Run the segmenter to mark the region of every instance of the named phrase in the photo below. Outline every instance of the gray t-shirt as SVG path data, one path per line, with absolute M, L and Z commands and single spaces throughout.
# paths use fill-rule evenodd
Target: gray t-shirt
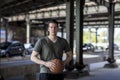
M 48 37 L 42 37 L 44 38 L 40 38 L 35 45 L 34 50 L 35 51 L 39 52 L 41 60 L 48 61 L 53 59 L 57 59 L 55 58 L 62 60 L 63 53 L 66 52 L 70 51 L 71 50 L 69 46 L 67 41 L 63 38 L 58 37 L 56 42 L 52 42 Z M 50 68 L 45 67 L 44 65 L 40 65 L 40 73 L 50 73 L 52 72 L 48 69 Z

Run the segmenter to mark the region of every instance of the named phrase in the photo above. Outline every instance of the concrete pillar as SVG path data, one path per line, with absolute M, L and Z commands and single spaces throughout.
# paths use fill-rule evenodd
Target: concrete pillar
M 2 22 L 2 18 L 0 18 L 0 44 L 1 42 L 1 38 L 2 34 L 1 36 L 2 31 L 1 33 Z
M 26 43 L 30 43 L 30 22 L 29 15 L 26 15 Z
M 45 22 L 43 22 L 44 28 L 44 36 L 48 35 L 47 34 L 46 31 L 47 33 L 47 26 Z
M 74 33 L 74 0 L 68 0 L 70 1 L 66 2 L 66 25 L 67 39 L 68 43 L 69 41 L 70 47 L 72 50 L 73 52 L 73 47 Z M 66 69 L 70 71 L 74 69 L 73 62 L 73 60 L 72 60 L 69 65 L 66 66 Z
M 115 9 L 114 11 L 115 3 L 114 4 L 112 0 L 110 0 L 108 10 L 109 16 L 108 20 L 109 18 L 109 53 L 107 61 L 110 63 L 108 64 L 106 64 L 105 67 L 118 67 L 116 63 L 115 64 L 114 53 L 114 13 Z
M 74 1 L 72 0 L 68 1 L 70 2 L 66 2 L 66 28 L 67 36 L 67 40 L 69 43 L 72 50 L 73 50 L 73 46 L 74 34 L 73 36 L 74 32 Z
M 76 0 L 76 67 L 78 71 L 81 71 L 85 66 L 83 62 L 83 48 L 82 50 L 83 46 L 83 17 L 84 19 L 83 15 L 83 11 L 85 0 Z
M 28 74 L 24 75 L 24 80 L 36 80 L 36 73 L 32 73 L 34 74 Z
M 1 18 L 1 27 L 5 29 L 5 42 L 9 41 L 8 40 L 8 20 L 4 18 Z
M 91 28 L 87 28 L 89 29 L 89 35 L 88 33 L 89 39 L 89 43 L 91 43 Z
M 64 37 L 64 26 L 62 25 L 60 25 L 61 35 L 61 37 Z
M 98 28 L 95 28 L 96 32 L 95 30 L 96 38 L 96 49 L 97 49 L 98 37 Z

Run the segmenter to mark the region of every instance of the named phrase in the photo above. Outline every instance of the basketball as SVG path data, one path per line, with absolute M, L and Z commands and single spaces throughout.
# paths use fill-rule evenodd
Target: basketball
M 62 72 L 64 68 L 63 63 L 60 59 L 54 59 L 50 61 L 55 63 L 55 67 L 54 70 L 50 69 L 52 73 L 56 74 L 57 73 L 61 73 Z

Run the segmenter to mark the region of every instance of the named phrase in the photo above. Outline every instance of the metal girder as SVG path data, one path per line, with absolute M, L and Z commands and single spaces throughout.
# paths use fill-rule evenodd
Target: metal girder
M 107 7 L 111 6 L 108 4 L 110 3 L 120 3 L 120 1 L 118 0 L 89 0 L 94 2 L 98 5 L 103 5 Z
M 99 26 L 99 28 L 108 28 L 108 21 L 104 21 L 102 22 L 102 21 L 91 21 L 91 22 L 84 22 L 84 28 L 87 28 L 87 26 L 91 27 L 92 25 L 93 27 Z M 34 29 L 36 27 L 37 28 L 37 27 L 40 28 L 40 27 L 44 27 L 44 23 L 43 22 L 46 22 L 49 21 L 49 19 L 46 19 L 46 20 L 45 19 L 44 20 L 41 19 L 41 20 L 40 19 L 38 23 L 34 23 L 34 22 L 32 22 L 32 20 L 31 20 L 31 24 L 32 26 L 31 27 L 33 27 L 34 26 Z M 14 21 L 14 22 L 9 22 L 10 25 L 12 24 L 13 25 L 15 24 L 15 25 L 23 25 L 24 26 L 25 25 L 25 21 Z M 119 22 L 115 21 L 115 28 L 120 28 L 120 21 Z M 56 18 L 58 20 L 59 24 L 62 24 L 65 25 L 65 20 L 61 20 L 59 18 L 58 19 Z M 46 25 L 47 23 L 45 23 Z M 40 23 L 39 23 L 40 22 Z
M 64 8 L 59 8 L 59 6 L 54 9 L 38 10 L 37 10 L 33 12 L 29 12 L 30 16 L 34 15 L 38 17 L 34 17 L 34 18 L 33 17 L 30 19 L 36 19 L 36 18 L 40 19 L 41 18 L 46 18 L 59 17 L 59 16 L 62 17 L 66 16 L 65 11 L 66 13 L 66 9 Z M 107 17 L 108 16 L 108 12 L 103 12 L 105 13 L 102 12 L 99 12 L 95 13 L 85 14 L 84 16 L 85 20 L 87 17 L 87 19 L 97 17 L 95 18 L 102 17 Z M 115 16 L 119 16 L 120 15 L 120 11 L 119 10 L 117 11 L 116 9 Z M 30 6 L 28 6 L 27 5 L 24 11 L 25 11 L 28 9 L 26 8 Z M 55 14 L 55 11 L 57 15 L 55 16 L 51 16 Z M 21 15 L 18 15 L 18 17 L 22 17 L 22 13 Z M 19 13 L 19 10 L 14 9 L 14 11 L 18 11 Z M 46 14 L 50 15 L 46 17 L 45 14 Z M 25 7 L 26 6 L 19 8 L 21 9 Z M 42 17 L 41 16 L 42 14 L 44 16 Z M 8 12 L 10 12 L 9 9 Z M 39 14 L 40 16 L 38 16 Z M 14 13 L 14 12 L 13 11 L 13 13 Z M 62 13 L 62 14 L 61 15 L 61 13 Z M 14 17 L 14 16 L 13 15 L 13 17 Z M 16 15 L 16 17 L 17 17 L 17 16 Z M 11 18 L 12 18 L 12 17 L 11 16 Z M 19 19 L 18 18 L 18 20 L 19 20 Z
M 92 18 L 86 19 L 88 18 L 84 19 L 84 22 L 101 22 L 108 21 L 108 17 L 100 17 L 102 18 L 98 17 L 100 18 Z M 114 18 L 115 21 L 120 21 L 120 17 L 116 17 L 118 18 Z
M 99 5 L 103 5 L 108 7 L 109 6 L 109 2 L 108 2 L 105 0 L 91 0 L 89 1 L 94 1 L 95 3 Z
M 20 14 L 21 13 L 28 13 L 30 11 L 43 8 L 54 6 L 65 3 L 66 1 L 70 1 L 68 0 L 0 0 L 0 16 L 1 16 L 5 17 L 3 16 L 7 17 Z M 102 4 L 103 4 L 105 0 L 89 0 L 92 1 L 96 2 Z M 118 3 L 119 3 L 119 1 L 115 2 Z
M 92 25 L 92 26 L 97 25 L 107 25 L 109 24 L 104 22 L 108 22 L 108 18 L 106 17 L 102 17 L 104 18 L 93 18 L 85 19 L 84 21 L 84 25 Z M 60 23 L 65 24 L 65 17 L 54 17 L 56 18 L 51 18 L 37 19 L 31 19 L 32 23 L 32 24 L 41 25 L 41 20 L 43 22 L 47 22 L 51 19 L 56 19 L 60 24 L 62 24 Z M 120 17 L 116 18 L 115 19 L 115 25 L 120 25 Z M 22 21 L 17 21 L 17 23 L 19 23 L 24 24 L 20 22 Z M 91 24 L 91 22 L 95 22 L 93 23 Z M 24 22 L 23 20 L 22 22 Z M 15 22 L 15 21 L 14 20 L 14 22 Z M 12 23 L 12 22 L 11 21 L 11 23 Z M 36 22 L 38 23 L 35 23 Z M 39 24 L 39 22 L 40 22 L 40 23 Z M 87 23 L 88 24 L 86 24 L 86 23 Z
M 93 24 L 85 22 L 84 24 L 84 28 L 86 28 L 86 26 L 99 26 L 101 28 L 108 28 L 108 23 L 101 23 L 103 22 L 99 23 L 91 23 Z M 32 23 L 32 25 L 35 25 L 37 27 L 41 26 L 44 27 L 43 24 L 44 23 Z M 65 22 L 59 22 L 59 24 L 64 24 L 65 26 Z M 115 25 L 120 25 L 120 23 L 115 23 Z M 120 28 L 120 26 L 115 26 L 115 28 Z
M 18 0 L 0 0 L 0 7 L 5 6 L 9 4 L 17 1 Z
M 32 10 L 39 9 L 37 8 L 41 9 L 39 8 L 44 8 L 57 5 L 64 3 L 64 0 L 58 0 L 60 1 L 56 0 L 12 0 L 12 1 L 5 4 L 5 3 L 2 4 L 1 2 L 2 5 L 0 7 L 0 11 L 1 13 L 0 14 L 3 16 L 9 16 L 18 14 L 28 12 Z
M 104 17 L 100 18 L 94 18 L 84 19 L 84 22 L 101 22 L 108 21 L 108 18 L 107 17 Z M 31 20 L 42 21 L 49 21 L 51 19 L 55 19 L 59 21 L 60 20 L 61 20 L 65 21 L 65 17 L 53 17 L 55 18 L 50 18 L 38 19 L 33 19 Z M 116 18 L 115 17 L 115 21 L 120 21 L 120 17 Z

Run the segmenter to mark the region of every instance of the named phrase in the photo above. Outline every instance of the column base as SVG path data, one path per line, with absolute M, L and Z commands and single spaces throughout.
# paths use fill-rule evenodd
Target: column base
M 111 63 L 115 63 L 116 60 L 112 58 L 108 58 L 107 60 L 111 65 Z
M 66 71 L 70 71 L 74 70 L 75 66 L 71 64 L 72 65 L 66 65 L 65 67 Z
M 117 68 L 119 66 L 115 63 L 107 63 L 109 64 L 105 64 L 104 67 L 105 68 Z
M 0 76 L 0 80 L 5 80 L 1 74 Z
M 87 65 L 81 64 L 78 62 L 76 62 L 75 66 L 78 71 L 82 71 L 86 66 Z
M 79 71 L 79 76 L 81 77 L 85 76 L 89 76 L 89 71 L 87 70 L 82 70 L 84 71 Z
M 27 74 L 25 75 L 24 76 L 24 80 L 36 80 L 36 74 Z
M 76 79 L 80 77 L 87 76 L 89 75 L 89 71 L 86 70 L 82 71 L 72 70 L 74 71 L 68 71 L 64 72 L 65 77 L 64 75 L 64 77 L 67 79 Z

